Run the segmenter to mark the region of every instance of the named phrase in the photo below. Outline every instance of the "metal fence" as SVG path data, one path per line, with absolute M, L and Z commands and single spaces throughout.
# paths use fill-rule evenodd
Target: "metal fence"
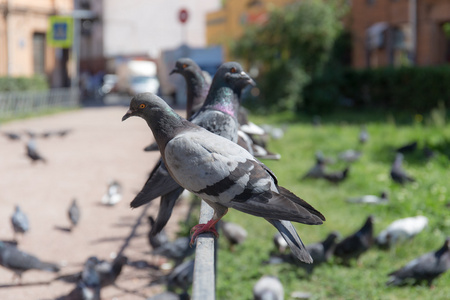
M 192 300 L 215 300 L 215 256 L 216 258 L 215 252 L 217 248 L 215 245 L 216 242 L 213 233 L 204 233 L 199 235 L 196 248 L 194 272 L 192 294 Z M 212 218 L 214 210 L 202 200 L 199 223 L 207 223 Z
M 45 91 L 28 91 L 0 92 L 0 117 L 11 117 L 37 112 L 51 108 L 64 107 L 76 107 L 79 103 L 79 89 L 65 88 L 58 89 L 53 89 Z

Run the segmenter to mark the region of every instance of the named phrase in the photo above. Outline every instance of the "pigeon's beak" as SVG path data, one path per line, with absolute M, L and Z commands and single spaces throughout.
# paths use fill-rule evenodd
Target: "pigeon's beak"
M 133 112 L 130 108 L 122 118 L 122 121 L 124 121 L 130 117 L 134 115 L 134 110 Z
M 179 73 L 178 69 L 176 68 L 174 68 L 170 73 L 169 75 L 171 75 L 175 73 Z
M 246 79 L 246 83 L 252 85 L 252 86 L 256 86 L 256 84 L 254 80 L 246 73 L 243 70 L 240 74 L 240 75 L 242 79 Z

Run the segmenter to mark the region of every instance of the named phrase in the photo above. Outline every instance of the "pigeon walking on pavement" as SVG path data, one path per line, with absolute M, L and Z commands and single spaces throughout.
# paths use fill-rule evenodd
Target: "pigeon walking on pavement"
M 359 230 L 352 234 L 347 237 L 336 245 L 334 252 L 334 255 L 340 259 L 344 265 L 349 265 L 352 258 L 357 259 L 372 246 L 374 240 L 373 235 L 373 216 L 369 216 L 366 220 L 364 224 Z
M 405 183 L 410 182 L 414 182 L 415 180 L 414 178 L 407 174 L 402 165 L 404 157 L 402 153 L 397 153 L 395 159 L 395 160 L 392 165 L 390 173 L 391 178 L 396 182 L 403 185 Z
M 80 209 L 77 203 L 77 200 L 75 199 L 74 198 L 68 210 L 68 216 L 71 224 L 70 229 L 70 231 L 78 224 L 80 216 Z
M 239 64 L 234 62 L 229 62 L 223 64 L 217 71 L 213 79 L 210 90 L 202 107 L 192 118 L 192 122 L 214 133 L 236 142 L 238 138 L 237 133 L 239 125 L 237 119 L 238 108 L 240 107 L 240 95 L 242 88 L 250 84 L 254 84 L 253 80 L 244 72 Z M 171 176 L 168 171 L 162 157 L 155 166 L 148 179 L 141 191 L 131 203 L 131 207 L 135 208 L 147 203 L 160 196 L 161 196 L 159 211 L 152 230 L 152 234 L 157 234 L 167 223 L 172 213 L 173 208 L 177 200 L 184 190 Z
M 269 168 L 254 158 L 251 154 L 231 140 L 215 134 L 197 125 L 186 120 L 175 113 L 166 102 L 155 95 L 150 93 L 136 95 L 131 101 L 129 109 L 122 119 L 123 121 L 132 116 L 138 116 L 144 119 L 152 131 L 158 144 L 164 162 L 173 179 L 180 185 L 201 198 L 214 209 L 213 218 L 205 224 L 196 225 L 192 230 L 192 242 L 201 232 L 213 232 L 217 236 L 214 226 L 227 212 L 230 207 L 243 212 L 264 218 L 280 231 L 297 258 L 310 264 L 312 260 L 290 220 L 291 221 L 312 225 L 322 224 L 325 218 L 322 214 L 305 201 L 279 185 L 275 176 Z M 226 110 L 231 110 L 235 105 L 231 103 L 220 103 L 220 107 Z M 208 123 L 217 127 L 218 119 L 210 119 Z M 237 72 L 233 69 L 230 76 Z
M 36 142 L 34 138 L 30 138 L 30 139 L 26 145 L 26 151 L 27 156 L 31 159 L 32 163 L 34 163 L 38 161 L 41 161 L 45 163 L 47 162 L 45 158 L 40 154 L 37 148 Z
M 17 205 L 16 204 L 15 211 L 11 217 L 11 223 L 13 228 L 14 234 L 14 239 L 17 243 L 17 235 L 22 235 L 26 233 L 29 229 L 29 221 L 27 215 L 20 209 L 19 205 Z
M 46 271 L 51 272 L 59 272 L 60 268 L 56 264 L 42 261 L 38 258 L 32 255 L 22 251 L 15 247 L 16 246 L 9 245 L 0 241 L 0 264 L 4 267 L 13 271 L 19 278 L 19 282 L 21 282 L 22 273 L 29 270 L 33 269 Z
M 121 201 L 122 197 L 122 188 L 119 182 L 115 180 L 112 180 L 108 185 L 107 192 L 103 195 L 101 200 L 102 204 L 109 205 L 107 206 L 112 206 L 116 204 Z
M 432 287 L 432 282 L 438 277 L 450 269 L 450 237 L 447 237 L 443 245 L 438 250 L 427 253 L 411 261 L 401 268 L 388 274 L 389 278 L 385 285 L 392 285 L 396 286 L 403 285 L 410 283 L 418 284 L 423 281 L 427 282 L 428 286 Z

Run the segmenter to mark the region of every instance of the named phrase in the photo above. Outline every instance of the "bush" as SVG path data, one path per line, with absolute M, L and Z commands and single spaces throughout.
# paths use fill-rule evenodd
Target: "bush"
M 45 90 L 49 88 L 45 76 L 34 76 L 32 77 L 0 77 L 0 92 L 15 91 L 38 90 Z
M 438 106 L 439 102 L 443 102 L 446 107 L 450 107 L 450 67 L 446 66 L 438 67 L 407 67 L 395 68 L 389 67 L 376 69 L 354 70 L 350 69 L 331 73 L 327 73 L 314 77 L 310 83 L 302 90 L 305 101 L 304 109 L 311 112 L 324 112 L 332 110 L 340 106 L 346 105 L 356 108 L 377 108 L 393 110 L 405 110 L 416 113 L 425 113 Z

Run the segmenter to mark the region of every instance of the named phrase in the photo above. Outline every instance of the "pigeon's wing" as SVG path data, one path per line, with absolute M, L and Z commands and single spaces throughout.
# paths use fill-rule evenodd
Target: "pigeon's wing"
M 143 188 L 133 200 L 130 204 L 132 208 L 135 208 L 147 203 L 148 203 L 158 197 L 169 193 L 178 188 L 179 186 L 176 181 L 172 178 L 167 169 L 161 158 L 152 171 L 150 175 Z

